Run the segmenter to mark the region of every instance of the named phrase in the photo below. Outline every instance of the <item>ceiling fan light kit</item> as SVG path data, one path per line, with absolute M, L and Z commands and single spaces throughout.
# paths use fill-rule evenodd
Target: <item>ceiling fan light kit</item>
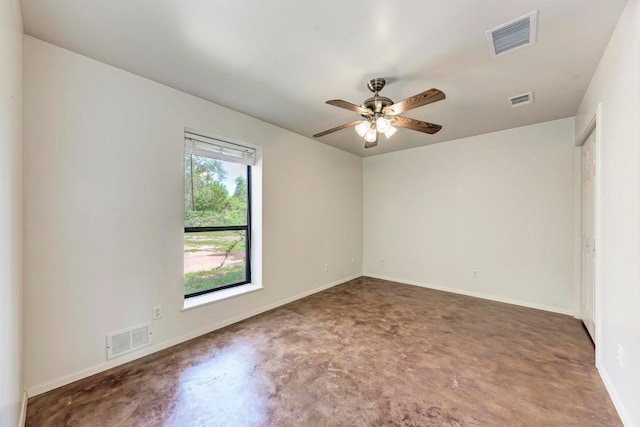
M 355 126 L 355 130 L 357 134 L 361 137 L 364 137 L 367 132 L 370 128 L 371 127 L 371 123 L 366 120 L 362 120 L 359 124 Z
M 369 81 L 367 85 L 368 89 L 374 93 L 373 97 L 367 99 L 359 106 L 343 100 L 330 100 L 325 103 L 355 112 L 361 115 L 363 119 L 342 125 L 314 135 L 314 137 L 320 137 L 348 127 L 354 126 L 357 134 L 365 139 L 365 148 L 376 147 L 379 133 L 383 133 L 388 140 L 397 130 L 396 126 L 431 134 L 438 132 L 442 126 L 397 115 L 407 111 L 425 105 L 445 99 L 445 94 L 441 91 L 433 88 L 396 103 L 389 98 L 379 95 L 379 91 L 383 89 L 386 82 L 381 78 L 376 78 Z
M 378 117 L 376 121 L 376 127 L 377 131 L 381 133 L 385 133 L 390 127 L 391 125 L 388 119 L 386 119 L 383 117 Z
M 386 138 L 389 139 L 392 135 L 396 133 L 397 130 L 398 129 L 392 126 L 389 126 L 387 130 L 384 133 Z
M 364 137 L 365 141 L 370 143 L 373 142 L 377 141 L 377 131 L 374 126 L 370 126 L 369 130 L 366 133 Z

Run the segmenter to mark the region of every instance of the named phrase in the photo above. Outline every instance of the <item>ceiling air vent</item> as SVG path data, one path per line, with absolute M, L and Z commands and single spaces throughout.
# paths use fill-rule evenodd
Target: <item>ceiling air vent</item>
M 529 92 L 527 93 L 508 98 L 509 102 L 512 107 L 516 107 L 524 105 L 533 103 L 533 92 Z
M 487 41 L 489 45 L 490 52 L 494 56 L 500 55 L 528 45 L 536 42 L 537 10 L 486 32 Z

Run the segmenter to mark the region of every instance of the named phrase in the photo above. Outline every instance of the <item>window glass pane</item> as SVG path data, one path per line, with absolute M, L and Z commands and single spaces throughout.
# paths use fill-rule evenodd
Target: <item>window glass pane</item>
M 250 261 L 247 254 L 249 233 L 249 181 L 250 177 L 249 166 L 193 154 L 187 150 L 184 160 L 184 210 L 185 226 L 184 243 L 184 296 L 192 296 L 225 287 L 248 283 L 250 279 Z
M 247 166 L 235 163 L 194 155 L 186 154 L 185 159 L 185 227 L 228 226 L 247 225 L 248 219 L 248 179 Z
M 246 230 L 223 231 L 184 233 L 184 265 L 185 281 L 184 285 L 185 295 L 211 290 L 227 285 L 246 282 Z

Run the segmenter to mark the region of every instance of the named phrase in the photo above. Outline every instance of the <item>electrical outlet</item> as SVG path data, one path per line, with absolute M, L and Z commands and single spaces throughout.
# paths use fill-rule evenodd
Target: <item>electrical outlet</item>
M 621 345 L 619 344 L 617 344 L 616 360 L 617 358 L 619 365 L 620 368 L 624 367 L 623 366 L 623 349 Z
M 152 319 L 155 320 L 157 320 L 161 318 L 162 316 L 161 306 L 157 306 L 153 307 Z
M 327 272 L 329 271 L 329 264 L 325 264 L 324 267 L 324 271 Z
M 479 277 L 478 272 L 478 270 L 477 269 L 473 269 L 472 272 L 472 278 L 477 278 Z
M 380 260 L 380 264 L 383 265 L 385 264 L 385 261 L 382 257 Z
M 351 263 L 352 265 L 355 264 L 355 257 L 352 257 L 351 259 Z

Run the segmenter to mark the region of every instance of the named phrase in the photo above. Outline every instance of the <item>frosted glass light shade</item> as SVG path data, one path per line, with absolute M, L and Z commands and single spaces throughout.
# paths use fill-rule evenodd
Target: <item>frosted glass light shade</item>
M 354 127 L 356 131 L 359 136 L 364 137 L 367 132 L 370 128 L 372 124 L 368 121 L 364 120 Z
M 373 142 L 376 141 L 377 137 L 377 132 L 375 127 L 373 126 L 371 126 L 369 130 L 366 133 L 364 137 L 365 141 L 369 142 Z
M 397 128 L 396 128 L 391 125 L 389 125 L 387 130 L 384 133 L 387 139 L 389 139 L 397 130 Z
M 388 120 L 383 117 L 379 117 L 376 121 L 376 127 L 377 131 L 381 133 L 385 133 L 390 126 L 391 126 Z

